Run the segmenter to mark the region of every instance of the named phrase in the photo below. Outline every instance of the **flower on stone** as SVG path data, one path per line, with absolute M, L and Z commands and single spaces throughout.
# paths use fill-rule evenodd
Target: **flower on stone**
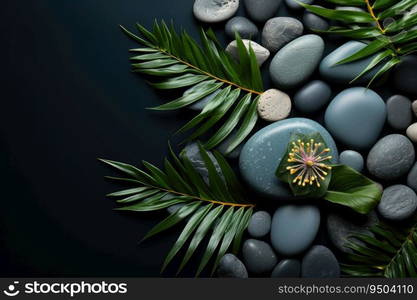
M 292 163 L 286 169 L 294 176 L 293 183 L 297 183 L 300 186 L 312 185 L 315 183 L 320 188 L 320 181 L 324 181 L 329 172 L 332 168 L 329 164 L 329 162 L 333 157 L 329 155 L 331 150 L 322 143 L 316 143 L 314 139 L 310 139 L 306 144 L 303 140 L 299 140 L 292 142 L 292 148 L 288 156 L 288 163 Z

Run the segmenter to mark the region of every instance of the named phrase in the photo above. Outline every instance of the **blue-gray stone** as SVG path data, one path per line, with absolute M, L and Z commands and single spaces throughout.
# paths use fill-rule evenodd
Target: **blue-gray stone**
M 395 129 L 400 130 L 404 130 L 408 128 L 411 124 L 413 119 L 412 106 L 412 102 L 406 97 L 399 95 L 394 95 L 388 99 L 386 103 L 387 107 L 387 120 L 390 126 Z
M 417 206 L 417 195 L 412 189 L 407 186 L 403 185 L 396 185 L 388 187 L 384 191 L 381 200 L 377 208 L 382 217 L 389 220 L 394 221 L 401 221 L 406 219 L 413 215 L 416 210 Z
M 196 111 L 202 111 L 207 104 L 217 96 L 222 90 L 223 89 L 218 89 L 218 90 L 198 101 L 189 106 L 190 109 Z
M 300 10 L 304 8 L 295 0 L 285 0 L 286 3 L 289 8 L 295 10 Z M 299 2 L 302 2 L 307 4 L 311 4 L 315 1 L 313 0 L 299 0 Z
M 338 151 L 335 142 L 328 132 L 317 122 L 303 118 L 293 118 L 276 122 L 260 130 L 250 138 L 243 148 L 239 160 L 239 164 L 242 176 L 252 189 L 264 196 L 273 199 L 280 199 L 285 200 L 293 196 L 287 184 L 280 181 L 275 175 L 276 170 L 280 163 L 286 151 L 291 135 L 295 133 L 310 134 L 318 132 L 323 138 L 327 145 L 331 150 L 331 155 L 333 156 L 332 163 L 338 163 Z
M 334 98 L 329 105 L 326 111 L 325 120 L 326 127 L 336 139 L 353 149 L 357 150 L 370 148 L 377 140 L 383 128 L 386 118 L 386 108 L 385 103 L 379 95 L 372 90 L 360 87 L 346 89 Z
M 417 55 L 409 55 L 402 58 L 402 62 L 395 68 L 393 73 L 391 77 L 393 80 L 395 87 L 399 90 L 407 94 L 417 95 Z
M 271 19 L 267 21 L 263 29 L 262 34 L 262 45 L 274 54 L 276 52 L 291 41 L 302 35 L 304 28 L 302 23 L 295 18 L 287 17 L 277 17 Z
M 294 104 L 297 109 L 302 112 L 307 113 L 316 113 L 326 105 L 330 100 L 331 94 L 332 92 L 330 86 L 326 83 L 320 80 L 315 80 L 302 87 L 294 96 Z
M 284 259 L 275 267 L 271 275 L 272 278 L 296 278 L 300 277 L 301 273 L 301 264 L 298 260 L 294 259 Z
M 362 155 L 358 152 L 351 150 L 346 150 L 341 153 L 339 159 L 340 164 L 343 164 L 348 166 L 354 169 L 359 172 L 362 172 L 364 167 L 364 159 Z
M 217 273 L 218 277 L 223 278 L 248 278 L 248 273 L 244 264 L 234 255 L 230 253 L 228 253 L 222 257 L 219 263 L 219 265 L 217 269 Z
M 271 217 L 269 213 L 265 211 L 259 211 L 255 213 L 254 213 L 251 218 L 248 227 L 248 232 L 252 237 L 257 238 L 261 238 L 265 236 L 270 232 L 271 226 Z
M 256 25 L 251 21 L 244 17 L 238 16 L 231 19 L 227 22 L 225 27 L 225 31 L 228 37 L 232 39 L 235 39 L 235 34 L 238 33 L 242 39 L 256 39 L 256 38 L 258 34 L 258 29 Z
M 273 217 L 271 231 L 271 242 L 275 250 L 280 254 L 284 256 L 293 256 L 299 254 L 307 249 L 313 242 L 317 234 L 320 224 L 320 212 L 317 207 L 309 205 L 287 205 L 277 209 Z
M 283 89 L 293 88 L 301 84 L 311 76 L 317 67 L 323 54 L 324 48 L 324 41 L 319 35 L 308 34 L 310 35 L 304 35 L 292 41 L 277 52 L 270 65 L 270 72 L 271 78 L 276 87 Z
M 250 18 L 256 22 L 264 22 L 273 17 L 277 12 L 282 0 L 244 0 L 244 5 L 245 3 L 246 10 Z
M 376 177 L 383 180 L 393 180 L 407 174 L 415 162 L 415 152 L 414 147 L 410 140 L 403 135 L 397 134 L 391 134 L 383 138 L 376 143 L 369 153 L 367 159 L 367 167 L 369 172 Z
M 407 179 L 407 185 L 411 188 L 416 192 L 417 192 L 417 161 L 414 166 L 409 173 Z
M 270 245 L 262 241 L 257 240 L 253 239 L 249 239 L 244 242 L 242 252 L 245 265 L 249 271 L 255 274 L 260 274 L 268 272 L 271 272 L 274 267 L 277 263 L 277 258 L 275 254 Z
M 345 84 L 349 83 L 367 67 L 377 54 L 361 60 L 356 61 L 351 63 L 336 65 L 340 61 L 352 55 L 366 46 L 366 44 L 358 41 L 349 41 L 332 52 L 321 61 L 319 69 L 322 76 L 326 79 L 333 82 Z M 356 83 L 366 83 L 370 81 L 379 69 L 379 66 L 356 81 Z
M 328 29 L 330 25 L 329 24 L 327 20 L 317 15 L 310 12 L 306 11 L 303 16 L 303 23 L 305 27 L 312 31 L 317 30 L 324 31 Z
M 302 261 L 302 278 L 340 278 L 340 267 L 338 262 L 334 254 L 325 246 L 318 245 L 313 247 L 307 252 Z

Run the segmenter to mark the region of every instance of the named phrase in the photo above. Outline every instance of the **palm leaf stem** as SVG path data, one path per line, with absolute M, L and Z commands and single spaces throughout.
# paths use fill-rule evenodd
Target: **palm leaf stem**
M 373 19 L 374 19 L 376 25 L 380 32 L 385 35 L 386 29 L 383 28 L 378 17 L 376 15 L 374 11 L 374 9 L 369 0 L 364 0 L 366 4 L 368 11 Z

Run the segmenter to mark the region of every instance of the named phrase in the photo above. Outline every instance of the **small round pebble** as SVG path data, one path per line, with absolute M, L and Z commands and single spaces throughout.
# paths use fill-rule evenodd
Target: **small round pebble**
M 303 23 L 305 27 L 312 31 L 317 30 L 324 31 L 328 29 L 330 25 L 329 24 L 326 19 L 323 18 L 317 15 L 310 12 L 306 11 L 303 16 Z
M 235 39 L 235 34 L 238 33 L 242 39 L 254 39 L 257 37 L 258 33 L 258 29 L 256 25 L 251 21 L 245 17 L 237 16 L 238 17 L 234 17 L 227 22 L 225 27 L 225 31 L 228 37 L 232 39 Z
M 330 86 L 326 83 L 320 80 L 315 80 L 302 87 L 294 96 L 294 104 L 296 108 L 300 111 L 304 113 L 316 113 L 326 105 L 330 100 L 332 92 Z
M 300 277 L 301 273 L 301 264 L 299 260 L 293 259 L 284 259 L 275 267 L 271 275 L 272 278 L 296 278 Z
M 415 192 L 410 188 L 404 185 L 395 185 L 385 189 L 382 196 L 381 200 L 377 208 L 379 213 L 386 219 L 393 221 L 399 221 L 404 220 L 413 215 L 416 210 L 417 206 L 417 196 Z
M 339 162 L 352 168 L 361 173 L 364 167 L 364 159 L 362 155 L 358 152 L 351 150 L 345 150 L 347 151 L 343 151 L 340 155 Z
M 413 101 L 412 105 L 412 109 L 414 113 L 414 114 L 417 118 L 417 100 Z
M 256 56 L 256 57 L 258 65 L 261 66 L 268 59 L 270 55 L 270 51 L 257 43 L 253 41 L 244 39 L 242 41 L 248 51 L 251 46 Z M 226 51 L 227 52 L 231 54 L 236 60 L 239 60 L 239 51 L 238 49 L 236 40 L 234 40 L 227 46 Z
M 412 104 L 410 100 L 406 97 L 400 95 L 396 95 L 389 98 L 386 103 L 387 107 L 387 121 L 391 127 L 397 130 L 405 130 L 411 125 L 413 117 L 412 112 Z
M 295 0 L 285 0 L 286 3 L 289 8 L 293 10 L 300 10 L 304 8 Z M 313 3 L 314 0 L 299 0 L 299 2 L 303 2 L 304 3 L 309 4 Z
M 248 227 L 248 231 L 251 236 L 255 238 L 261 238 L 265 236 L 270 232 L 271 226 L 271 217 L 269 213 L 265 211 L 259 211 L 252 215 Z
M 288 117 L 291 111 L 292 106 L 290 97 L 285 93 L 279 90 L 275 89 L 269 89 L 260 96 L 257 107 L 258 111 L 260 117 L 266 121 L 273 122 L 284 119 Z
M 244 5 L 245 3 L 246 10 L 250 18 L 256 22 L 265 22 L 276 14 L 282 0 L 244 0 Z
M 272 52 L 276 52 L 284 46 L 293 40 L 302 35 L 304 28 L 302 23 L 295 18 L 287 17 L 277 17 L 267 21 L 263 29 L 262 36 L 262 45 Z
M 245 265 L 249 271 L 255 274 L 260 274 L 268 272 L 271 272 L 274 267 L 277 263 L 277 258 L 275 254 L 270 245 L 265 242 L 253 239 L 249 239 L 244 242 L 242 252 Z
M 414 166 L 411 170 L 409 174 L 408 173 L 407 181 L 407 185 L 411 188 L 417 193 L 417 161 Z
M 331 250 L 324 246 L 319 245 L 311 248 L 305 255 L 302 261 L 302 277 L 307 278 L 340 278 L 340 267 L 338 262 Z
M 229 253 L 223 256 L 220 261 L 217 269 L 217 273 L 218 277 L 225 278 L 248 278 L 248 273 L 244 264 L 234 255 Z
M 410 139 L 415 143 L 417 143 L 417 123 L 413 123 L 415 124 L 410 125 L 407 129 L 406 133 L 409 138 Z
M 199 20 L 203 22 L 210 23 L 215 23 L 224 21 L 228 19 L 234 15 L 237 11 L 239 7 L 239 0 L 195 0 L 193 10 L 195 17 Z

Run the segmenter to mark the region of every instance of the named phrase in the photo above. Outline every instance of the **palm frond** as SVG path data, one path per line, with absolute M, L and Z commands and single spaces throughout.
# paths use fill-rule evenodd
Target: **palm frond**
M 415 218 L 405 226 L 396 226 L 380 223 L 370 228 L 370 234 L 353 234 L 345 246 L 354 251 L 346 255 L 346 259 L 347 263 L 342 265 L 342 269 L 345 274 L 356 277 L 379 277 L 394 278 L 417 277 L 417 218 Z
M 232 152 L 250 134 L 256 123 L 257 117 L 256 105 L 259 96 L 263 90 L 263 85 L 260 71 L 252 48 L 247 49 L 238 35 L 236 37 L 239 54 L 239 63 L 222 48 L 211 30 L 200 32 L 202 46 L 198 45 L 186 32 L 177 33 L 173 25 L 167 26 L 164 21 L 160 22 L 155 21 L 152 32 L 137 24 L 140 37 L 121 26 L 122 30 L 131 38 L 144 47 L 130 50 L 135 54 L 131 58 L 133 71 L 161 78 L 162 80 L 151 85 L 157 89 L 186 89 L 182 97 L 151 109 L 160 111 L 175 110 L 189 106 L 222 88 L 224 89 L 194 118 L 180 129 L 181 132 L 194 129 L 193 133 L 188 137 L 187 141 L 199 138 L 216 126 L 220 128 L 211 136 L 205 145 L 205 149 L 211 149 L 216 147 L 234 132 L 226 149 L 225 154 Z
M 311 5 L 300 2 L 299 3 L 312 13 L 333 20 L 341 22 L 342 26 L 333 26 L 325 31 L 320 31 L 321 33 L 334 34 L 342 36 L 365 41 L 367 45 L 355 53 L 339 62 L 341 64 L 353 62 L 377 54 L 377 57 L 352 81 L 355 81 L 377 67 L 378 70 L 369 83 L 370 85 L 378 78 L 389 71 L 402 61 L 402 57 L 411 54 L 417 50 L 417 13 L 409 13 L 408 10 L 417 5 L 417 0 L 324 0 L 332 4 L 341 5 L 342 7 L 338 9 L 325 8 L 315 5 Z M 344 6 L 351 6 L 362 7 L 363 11 L 342 10 Z
M 163 271 L 181 249 L 189 242 L 188 247 L 179 268 L 179 272 L 183 269 L 205 237 L 209 237 L 209 241 L 197 271 L 197 276 L 202 272 L 217 251 L 212 271 L 214 272 L 221 258 L 232 245 L 234 252 L 239 250 L 242 236 L 252 214 L 254 205 L 245 200 L 243 189 L 232 169 L 220 153 L 214 151 L 214 156 L 219 164 L 222 175 L 219 175 L 214 164 L 207 151 L 200 145 L 200 153 L 205 163 L 209 176 L 208 184 L 193 167 L 188 158 L 184 155 L 177 157 L 170 147 L 171 160 L 165 159 L 164 171 L 147 162 L 142 162 L 145 168 L 142 170 L 134 166 L 119 162 L 101 159 L 101 161 L 123 173 L 126 178 L 109 178 L 129 183 L 135 186 L 107 195 L 117 198 L 117 202 L 120 206 L 117 210 L 125 211 L 144 212 L 160 210 L 176 204 L 183 205 L 178 211 L 172 214 L 155 226 L 143 239 L 146 239 L 173 227 L 182 221 L 188 220 L 178 239 L 167 256 L 162 268 Z

